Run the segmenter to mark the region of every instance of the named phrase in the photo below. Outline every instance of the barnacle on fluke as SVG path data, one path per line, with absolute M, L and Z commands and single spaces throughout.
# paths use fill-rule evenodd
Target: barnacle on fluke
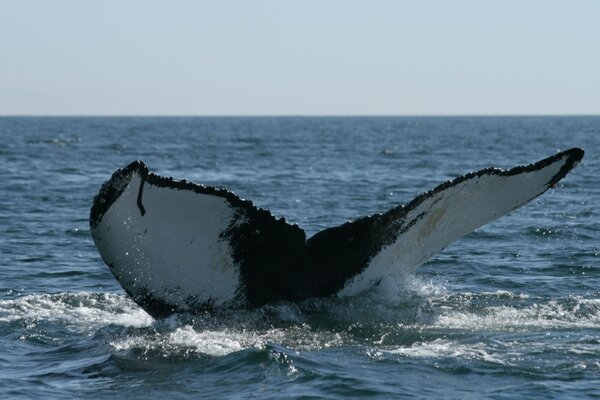
M 92 205 L 90 219 L 92 237 L 102 257 L 126 292 L 151 315 L 159 317 L 178 312 L 196 312 L 225 307 L 253 307 L 280 300 L 297 302 L 310 297 L 357 294 L 373 286 L 388 274 L 412 271 L 455 240 L 539 196 L 565 176 L 584 157 L 583 149 L 574 148 L 529 165 L 507 170 L 489 168 L 461 176 L 418 196 L 406 205 L 396 207 L 382 214 L 371 215 L 320 232 L 308 239 L 301 228 L 276 218 L 266 209 L 262 209 L 226 190 L 151 174 L 143 161 L 136 161 L 117 171 L 102 186 Z

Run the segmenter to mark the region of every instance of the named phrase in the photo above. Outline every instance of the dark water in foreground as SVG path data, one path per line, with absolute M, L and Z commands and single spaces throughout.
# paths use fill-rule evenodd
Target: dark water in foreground
M 600 398 L 600 158 L 600 117 L 491 118 L 0 118 L 0 398 L 298 398 L 399 397 L 416 398 Z M 521 209 L 463 238 L 425 265 L 408 281 L 392 277 L 370 292 L 354 298 L 310 300 L 302 304 L 275 304 L 251 311 L 229 311 L 213 316 L 183 316 L 155 321 L 128 299 L 97 253 L 89 235 L 87 220 L 92 198 L 114 170 L 140 158 L 156 173 L 226 187 L 304 228 L 309 234 L 363 215 L 386 210 L 457 175 L 493 165 L 506 168 L 531 162 L 571 147 L 584 147 L 586 158 L 559 186 Z

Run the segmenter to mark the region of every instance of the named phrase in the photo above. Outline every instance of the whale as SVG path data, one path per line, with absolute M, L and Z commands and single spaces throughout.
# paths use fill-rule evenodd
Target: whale
M 375 286 L 386 276 L 412 273 L 451 243 L 482 226 L 524 205 L 553 187 L 583 159 L 584 150 L 572 148 L 531 164 L 504 170 L 492 167 L 469 173 L 443 183 L 408 202 L 384 212 L 359 218 L 321 231 L 308 238 L 304 230 L 226 189 L 165 177 L 152 173 L 143 161 L 134 161 L 113 173 L 93 199 L 89 220 L 91 235 L 101 257 L 127 294 L 152 317 L 161 318 L 177 313 L 202 313 L 231 308 L 254 308 L 280 301 L 299 302 L 310 298 L 332 296 L 355 296 Z

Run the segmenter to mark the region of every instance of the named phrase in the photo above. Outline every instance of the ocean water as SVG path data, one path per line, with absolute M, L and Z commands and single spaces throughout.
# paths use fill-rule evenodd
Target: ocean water
M 32 118 L 0 117 L 0 399 L 103 398 L 461 398 L 600 398 L 600 117 L 238 118 Z M 454 243 L 408 278 L 390 276 L 381 285 L 357 297 L 312 299 L 299 304 L 279 303 L 252 310 L 223 311 L 213 315 L 181 315 L 155 321 L 129 299 L 99 257 L 89 234 L 88 215 L 93 196 L 114 170 L 142 158 L 155 173 L 225 187 L 303 227 L 309 235 L 354 218 L 389 209 L 458 175 L 490 166 L 507 168 L 532 162 L 573 146 L 586 149 L 585 160 L 554 189 L 513 213 L 486 226 Z

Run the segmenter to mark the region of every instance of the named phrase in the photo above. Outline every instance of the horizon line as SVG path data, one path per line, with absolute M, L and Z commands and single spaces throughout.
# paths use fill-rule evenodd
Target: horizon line
M 15 114 L 0 114 L 0 118 L 442 118 L 455 117 L 459 118 L 496 117 L 600 117 L 600 114 L 576 113 L 554 114 L 550 113 L 546 114 L 542 113 L 520 114 L 492 114 L 442 114 L 444 113 L 436 114 L 66 114 L 55 114 L 17 113 Z

